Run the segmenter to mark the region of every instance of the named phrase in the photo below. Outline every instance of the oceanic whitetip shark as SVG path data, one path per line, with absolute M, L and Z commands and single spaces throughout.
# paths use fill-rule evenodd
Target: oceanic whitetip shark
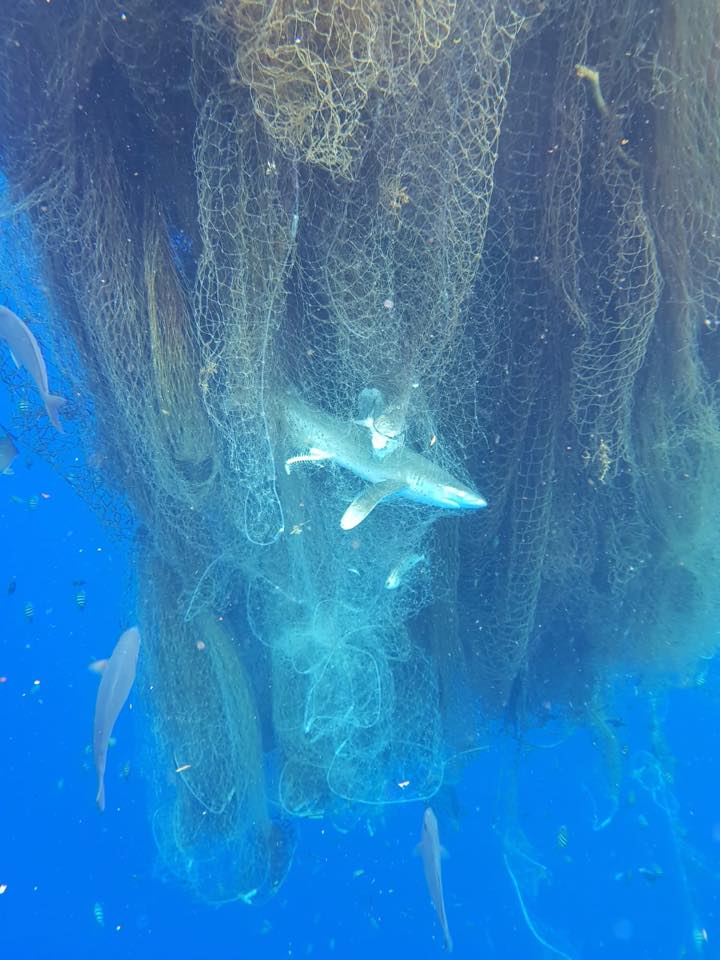
M 333 461 L 371 484 L 347 508 L 340 521 L 342 529 L 351 530 L 363 521 L 382 500 L 396 496 L 443 509 L 456 510 L 471 510 L 487 507 L 487 502 L 480 494 L 422 455 L 404 446 L 397 447 L 381 458 L 375 456 L 366 428 L 354 421 L 341 421 L 295 397 L 288 397 L 284 411 L 284 417 L 288 443 L 305 452 L 289 457 L 284 463 L 287 473 L 295 463 Z

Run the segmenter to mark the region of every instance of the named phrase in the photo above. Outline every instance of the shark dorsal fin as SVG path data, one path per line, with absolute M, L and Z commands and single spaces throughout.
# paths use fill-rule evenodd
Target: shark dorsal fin
M 406 484 L 400 480 L 388 479 L 367 488 L 352 501 L 341 518 L 340 525 L 343 530 L 351 530 L 361 523 L 383 499 L 398 493 L 405 488 Z

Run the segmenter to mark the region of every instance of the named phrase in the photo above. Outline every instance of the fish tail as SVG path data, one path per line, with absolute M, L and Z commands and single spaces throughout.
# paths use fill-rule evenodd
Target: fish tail
M 101 780 L 99 786 L 97 795 L 96 800 L 97 805 L 100 811 L 103 812 L 105 808 L 105 795 L 104 780 Z
M 57 431 L 64 434 L 64 431 L 58 415 L 59 410 L 67 403 L 66 399 L 56 395 L 48 394 L 44 397 L 45 409 L 50 420 Z

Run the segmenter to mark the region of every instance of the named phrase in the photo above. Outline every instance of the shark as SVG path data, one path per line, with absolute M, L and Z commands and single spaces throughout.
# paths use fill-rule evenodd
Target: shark
M 348 506 L 340 521 L 341 528 L 346 531 L 354 529 L 382 502 L 393 497 L 399 497 L 440 509 L 458 511 L 478 510 L 487 506 L 487 501 L 481 494 L 426 457 L 404 445 L 396 447 L 380 459 L 376 456 L 364 425 L 354 421 L 342 421 L 292 395 L 287 400 L 284 411 L 284 425 L 288 444 L 302 452 L 285 459 L 285 468 L 288 475 L 295 464 L 309 462 L 334 462 L 370 484 Z
M 0 306 L 0 340 L 4 340 L 8 345 L 14 362 L 18 368 L 25 367 L 35 383 L 45 407 L 49 419 L 58 432 L 63 433 L 64 431 L 58 415 L 59 410 L 67 403 L 64 398 L 51 394 L 49 390 L 47 368 L 39 345 L 34 335 L 25 323 L 13 312 L 4 306 Z
M 428 890 L 442 930 L 445 949 L 448 953 L 452 952 L 453 946 L 448 924 L 444 902 L 441 861 L 446 852 L 440 844 L 438 822 L 432 809 L 429 807 L 424 811 L 421 840 L 417 848 L 421 856 Z

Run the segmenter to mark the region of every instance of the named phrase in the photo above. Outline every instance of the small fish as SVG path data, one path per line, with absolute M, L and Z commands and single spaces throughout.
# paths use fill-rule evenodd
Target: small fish
M 648 883 L 654 883 L 664 875 L 662 868 L 658 864 L 653 864 L 649 867 L 638 867 L 637 870 L 638 875 L 643 877 Z
M 25 367 L 35 383 L 45 407 L 49 419 L 58 432 L 64 432 L 57 413 L 66 402 L 64 398 L 50 393 L 46 365 L 36 338 L 24 322 L 14 313 L 5 307 L 0 307 L 0 339 L 5 340 L 10 348 L 11 354 L 16 365 Z
M 94 724 L 93 750 L 98 781 L 97 804 L 102 812 L 105 808 L 105 799 L 104 776 L 106 766 L 107 752 L 113 728 L 121 710 L 129 695 L 135 676 L 140 643 L 140 635 L 137 627 L 132 627 L 122 634 L 115 647 L 101 678 L 96 701 Z
M 95 902 L 93 909 L 93 913 L 95 920 L 99 926 L 104 927 L 104 913 L 102 905 L 98 902 Z
M 402 559 L 392 568 L 385 581 L 385 588 L 389 590 L 397 589 L 412 569 L 425 560 L 424 554 L 410 553 Z
M 34 608 L 33 603 L 29 601 L 25 603 L 23 610 L 25 618 L 28 622 L 32 622 L 34 617 Z
M 85 608 L 87 601 L 86 592 L 82 589 L 77 591 L 75 597 L 75 601 L 78 608 L 81 612 Z
M 557 844 L 560 849 L 564 849 L 568 846 L 569 838 L 569 833 L 568 829 L 566 825 L 561 825 L 558 831 L 556 841 L 557 839 Z
M 423 861 L 425 877 L 432 902 L 438 915 L 444 938 L 444 945 L 447 952 L 452 952 L 452 943 L 445 910 L 442 881 L 441 864 L 441 859 L 444 852 L 440 844 L 437 819 L 429 806 L 425 811 L 423 819 L 422 837 L 418 849 Z
M 4 473 L 10 469 L 11 465 L 17 457 L 19 452 L 11 437 L 6 434 L 0 438 L 0 474 Z

